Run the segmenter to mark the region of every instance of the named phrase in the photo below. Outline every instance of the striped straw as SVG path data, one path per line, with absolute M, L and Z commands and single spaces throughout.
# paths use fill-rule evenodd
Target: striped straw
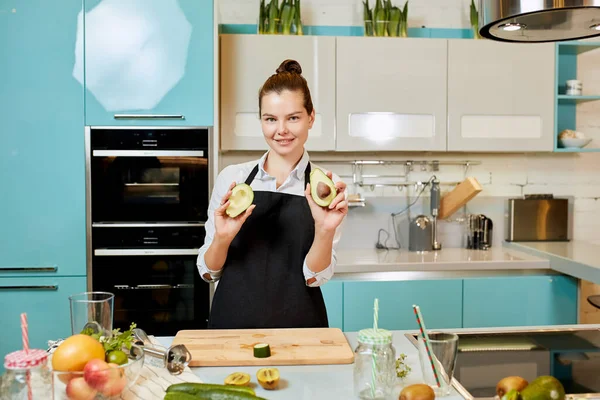
M 26 354 L 30 353 L 29 352 L 29 348 L 28 331 L 27 317 L 26 313 L 21 313 L 20 318 L 21 316 L 21 324 L 22 336 L 23 348 Z M 27 386 L 28 400 L 32 400 L 33 399 L 31 383 L 31 374 L 28 369 L 26 375 Z
M 371 392 L 371 396 L 374 400 L 375 398 L 376 379 L 377 369 L 375 351 L 373 351 L 372 356 L 372 373 Z M 377 332 L 378 326 L 378 298 L 375 298 L 374 303 L 374 313 L 373 328 L 375 332 Z
M 431 348 L 430 340 L 426 330 L 425 324 L 420 310 L 419 306 L 413 304 L 413 308 L 419 325 L 421 335 L 425 343 L 426 350 L 428 355 L 436 382 L 439 388 L 441 385 L 435 364 L 433 360 L 433 352 Z

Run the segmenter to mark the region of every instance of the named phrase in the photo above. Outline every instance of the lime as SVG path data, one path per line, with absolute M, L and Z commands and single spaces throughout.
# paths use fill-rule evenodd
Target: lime
M 106 358 L 108 363 L 114 363 L 118 365 L 123 365 L 127 363 L 128 362 L 128 358 L 126 354 L 123 351 L 119 350 L 114 350 L 110 352 L 109 352 Z

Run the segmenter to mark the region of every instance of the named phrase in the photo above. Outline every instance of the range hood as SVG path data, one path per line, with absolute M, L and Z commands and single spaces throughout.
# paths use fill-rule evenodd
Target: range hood
M 523 42 L 527 43 L 546 42 L 553 42 L 582 39 L 596 36 L 600 36 L 600 0 L 479 0 L 479 11 L 480 35 L 488 39 L 506 42 Z

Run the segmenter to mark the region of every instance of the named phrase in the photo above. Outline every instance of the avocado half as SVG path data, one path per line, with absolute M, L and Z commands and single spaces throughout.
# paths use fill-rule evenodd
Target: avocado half
M 311 195 L 316 204 L 322 207 L 327 207 L 338 194 L 333 181 L 320 169 L 316 168 L 310 174 Z
M 254 194 L 252 188 L 248 185 L 244 183 L 239 183 L 232 189 L 232 193 L 229 199 L 230 204 L 226 210 L 226 213 L 229 217 L 234 218 L 244 212 L 252 203 L 254 199 Z

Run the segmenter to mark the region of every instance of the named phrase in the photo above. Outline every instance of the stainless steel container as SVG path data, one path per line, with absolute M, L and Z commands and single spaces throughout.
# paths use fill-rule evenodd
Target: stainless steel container
M 419 215 L 410 222 L 409 229 L 409 251 L 431 251 L 433 248 L 433 232 L 431 219 L 424 215 Z

